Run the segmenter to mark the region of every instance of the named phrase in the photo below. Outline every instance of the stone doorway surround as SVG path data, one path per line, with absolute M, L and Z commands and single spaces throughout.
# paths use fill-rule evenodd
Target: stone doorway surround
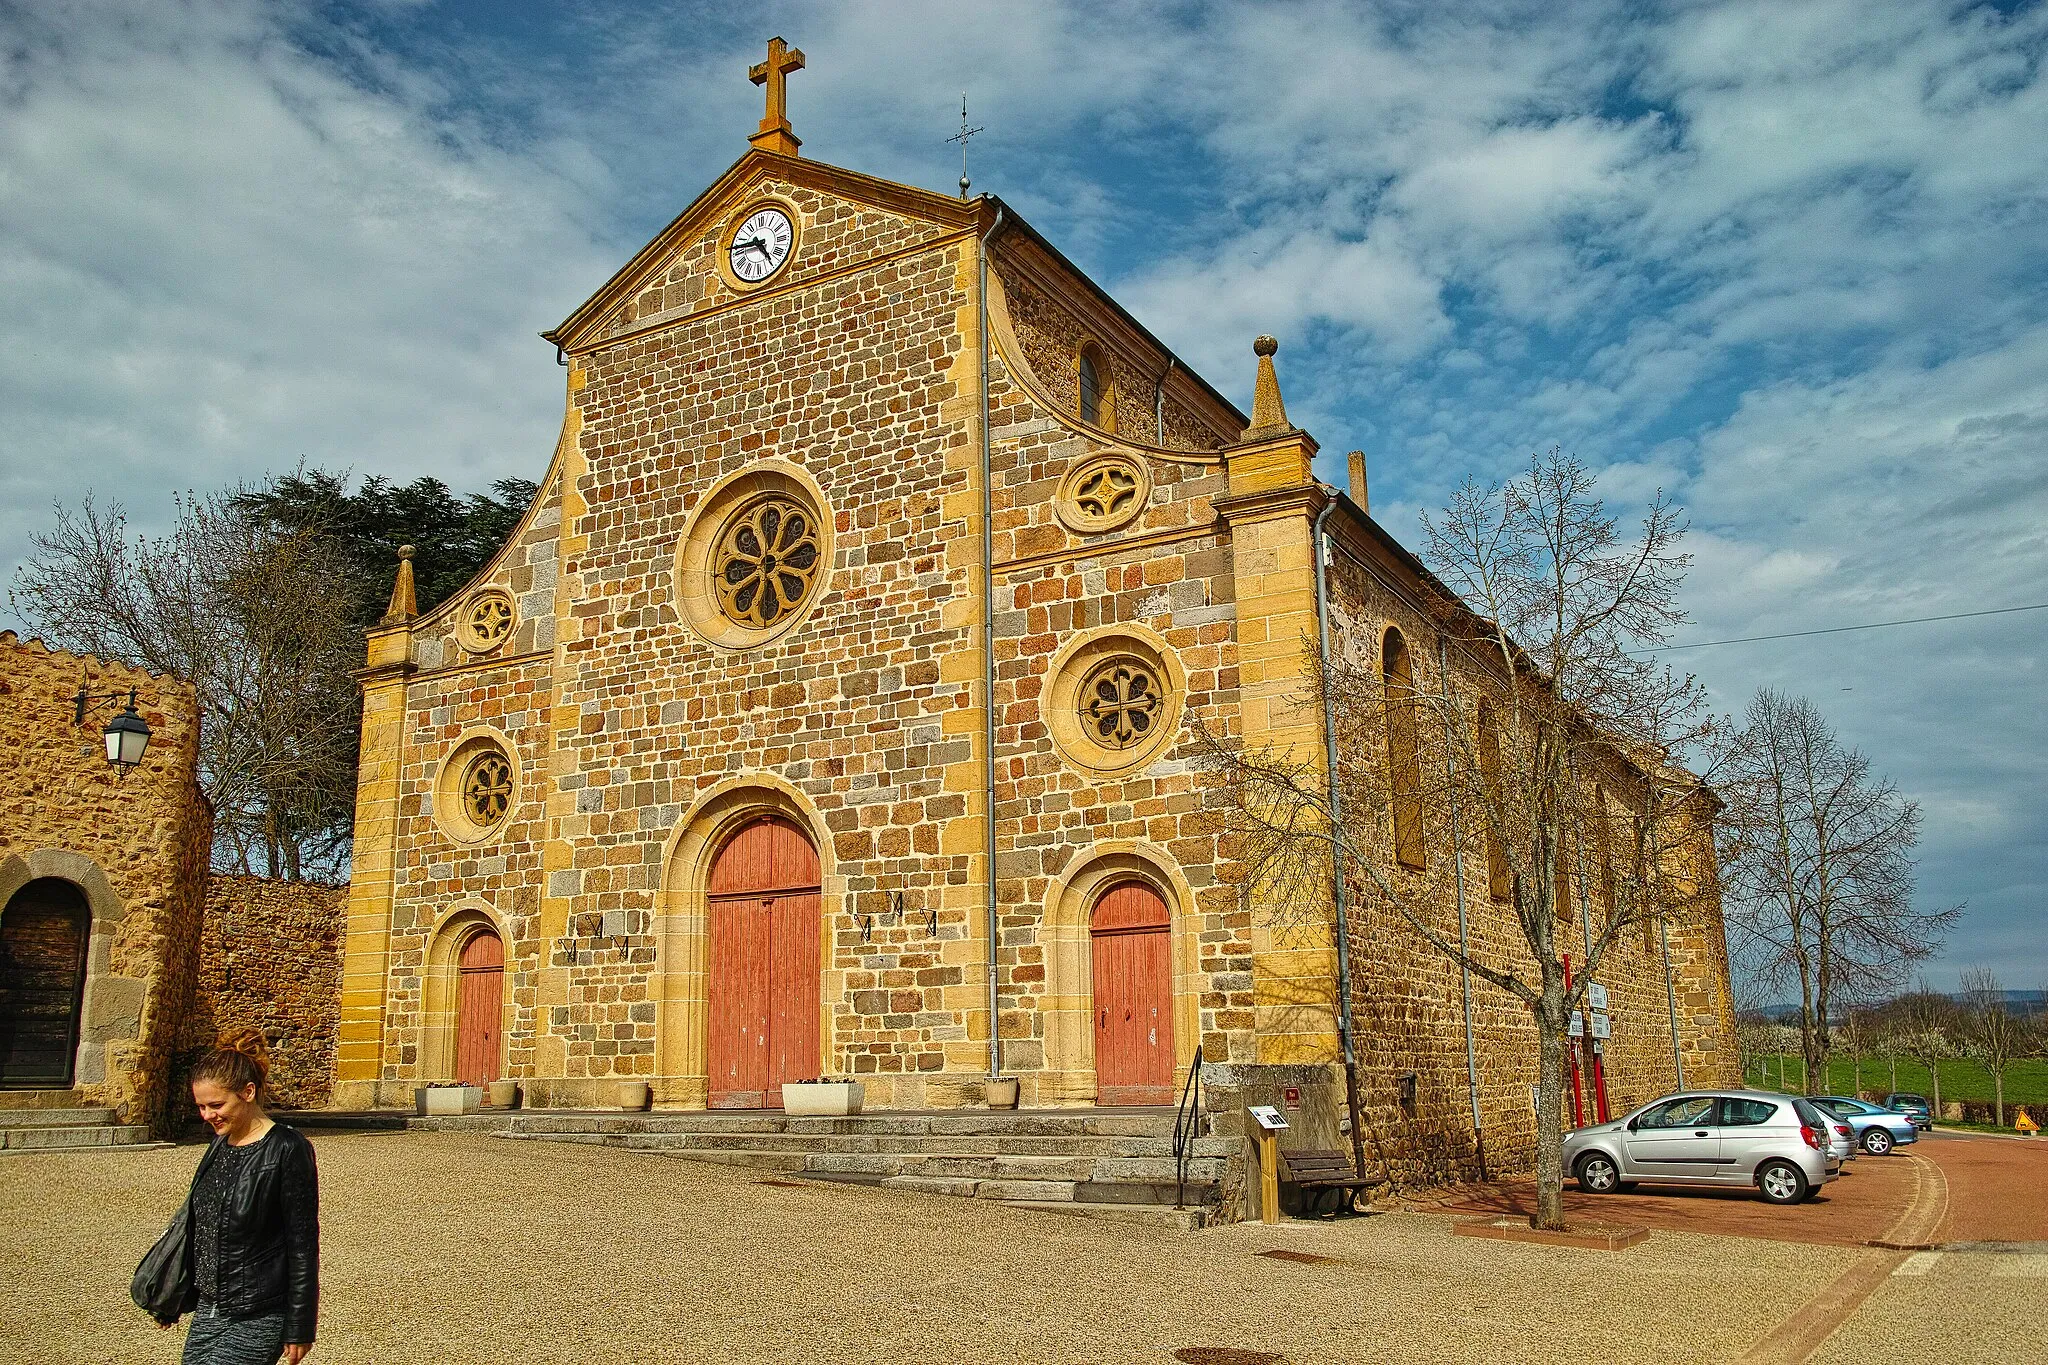
M 422 975 L 421 1026 L 417 1084 L 455 1079 L 457 1074 L 459 966 L 463 950 L 479 933 L 492 932 L 505 944 L 512 941 L 503 922 L 488 903 L 472 897 L 445 910 L 428 941 Z M 501 1011 L 499 1076 L 506 1074 L 503 1050 L 512 1030 L 512 991 L 501 992 Z
M 1169 963 L 1176 1077 L 1183 1075 L 1192 1061 L 1201 1032 L 1198 943 L 1190 925 L 1195 893 L 1168 852 L 1145 841 L 1105 841 L 1079 852 L 1070 867 L 1048 889 L 1040 933 L 1046 968 L 1046 991 L 1038 1006 L 1045 1051 L 1044 1070 L 1021 1072 L 1022 1103 L 1028 1106 L 1094 1106 L 1097 1092 L 1094 1027 L 1092 914 L 1101 895 L 1117 882 L 1139 881 L 1151 887 L 1166 902 L 1170 923 Z
M 82 892 L 90 911 L 85 980 L 73 1074 L 73 1090 L 106 1084 L 108 1049 L 138 1043 L 142 1033 L 142 1017 L 150 981 L 115 973 L 112 948 L 116 930 L 129 912 L 102 869 L 91 858 L 67 850 L 46 848 L 0 860 L 0 907 L 4 907 L 23 886 L 48 877 L 70 883 Z M 57 1090 L 13 1093 L 68 1097 L 73 1091 Z
M 734 774 L 700 796 L 678 825 L 665 857 L 662 885 L 653 923 L 657 959 L 650 985 L 656 1008 L 655 1076 L 651 1078 L 653 1100 L 658 1106 L 701 1110 L 709 1104 L 708 888 L 713 860 L 739 828 L 763 816 L 778 816 L 798 826 L 818 853 L 820 878 L 818 932 L 820 937 L 819 1030 L 821 1068 L 829 1074 L 847 1070 L 835 1042 L 831 1005 L 845 994 L 844 970 L 836 966 L 832 931 L 843 902 L 845 882 L 834 861 L 832 843 L 821 814 L 796 786 L 770 773 Z

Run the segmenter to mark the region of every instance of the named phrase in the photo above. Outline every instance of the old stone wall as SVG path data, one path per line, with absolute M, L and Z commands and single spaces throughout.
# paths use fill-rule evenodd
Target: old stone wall
M 340 948 L 347 887 L 277 881 L 254 876 L 216 875 L 207 878 L 205 908 L 191 1003 L 183 1034 L 184 1063 L 233 1032 L 251 1028 L 264 1037 L 271 1063 L 269 1101 L 283 1108 L 323 1108 L 332 1094 L 340 988 Z
M 198 709 L 192 687 L 178 679 L 63 652 L 0 631 L 0 906 L 31 881 L 48 877 L 70 882 L 83 892 L 92 914 L 75 1085 L 59 1098 L 68 1105 L 114 1107 L 127 1122 L 156 1124 L 164 1120 L 171 1060 L 189 1003 L 211 840 L 211 813 L 196 783 Z M 72 698 L 82 684 L 90 693 L 137 692 L 138 709 L 153 730 L 143 763 L 126 775 L 104 760 L 102 733 L 111 713 L 102 707 L 75 725 Z

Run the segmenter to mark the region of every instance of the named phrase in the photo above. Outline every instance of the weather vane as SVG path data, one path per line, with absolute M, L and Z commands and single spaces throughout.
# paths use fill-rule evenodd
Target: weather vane
M 985 129 L 981 127 L 970 127 L 968 121 L 966 92 L 962 94 L 961 131 L 946 141 L 960 143 L 962 156 L 962 172 L 959 182 L 960 194 L 963 199 L 967 197 L 971 182 L 968 175 L 967 164 L 968 142 L 971 138 Z

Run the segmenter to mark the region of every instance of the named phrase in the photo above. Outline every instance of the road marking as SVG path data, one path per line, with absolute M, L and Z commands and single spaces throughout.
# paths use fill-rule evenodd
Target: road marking
M 1922 1251 L 1911 1255 L 1891 1273 L 1895 1276 L 1901 1277 L 1912 1276 L 1924 1276 L 1929 1274 L 1944 1254 L 1937 1251 Z

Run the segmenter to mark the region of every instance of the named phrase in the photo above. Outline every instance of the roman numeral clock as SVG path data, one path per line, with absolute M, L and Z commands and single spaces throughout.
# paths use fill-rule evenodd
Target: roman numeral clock
M 752 212 L 734 229 L 727 247 L 728 264 L 734 276 L 749 284 L 759 283 L 777 272 L 789 258 L 795 235 L 791 219 L 781 208 L 769 204 Z

